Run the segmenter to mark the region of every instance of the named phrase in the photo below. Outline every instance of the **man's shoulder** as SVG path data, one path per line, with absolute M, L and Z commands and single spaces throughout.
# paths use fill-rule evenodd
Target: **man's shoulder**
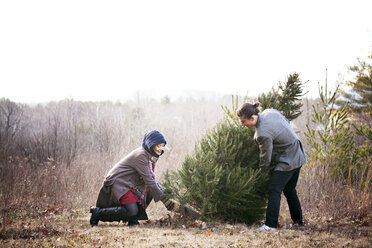
M 272 123 L 277 121 L 282 118 L 282 116 L 280 112 L 274 109 L 266 109 L 261 113 L 259 115 L 259 126 L 263 127 L 272 126 Z
M 274 109 L 265 109 L 259 116 L 260 122 L 259 120 L 259 124 L 256 128 L 256 137 L 259 136 L 267 136 L 271 137 L 276 135 L 280 129 L 287 125 L 287 123 L 286 119 L 278 110 Z
M 263 121 L 265 124 L 265 121 L 267 125 L 271 125 L 272 122 L 278 123 L 282 122 L 286 123 L 290 123 L 289 122 L 285 116 L 282 113 L 275 109 L 266 109 L 261 113 L 260 117 Z
M 267 116 L 269 117 L 274 116 L 282 116 L 282 115 L 278 110 L 274 109 L 265 109 L 261 114 L 261 115 L 266 117 Z

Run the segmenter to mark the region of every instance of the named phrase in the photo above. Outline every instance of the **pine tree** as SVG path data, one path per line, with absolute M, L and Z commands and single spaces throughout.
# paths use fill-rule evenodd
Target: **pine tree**
M 232 110 L 225 106 L 222 107 L 226 117 L 218 123 L 213 129 L 209 130 L 201 140 L 196 144 L 193 155 L 186 157 L 180 170 L 166 173 L 164 185 L 164 191 L 168 196 L 177 200 L 184 204 L 188 204 L 200 211 L 207 218 L 215 218 L 243 222 L 249 224 L 261 220 L 264 216 L 267 197 L 267 186 L 270 171 L 265 172 L 258 169 L 259 157 L 259 149 L 253 138 L 254 130 L 242 127 L 236 114 L 239 100 L 237 95 L 232 102 Z M 268 94 L 262 94 L 260 98 L 261 104 L 266 108 L 275 107 L 290 119 L 296 118 L 299 114 L 300 105 L 295 101 L 302 95 L 302 84 L 298 73 L 288 76 L 287 84 L 279 84 L 279 90 L 272 89 Z M 272 99 L 280 99 L 281 106 L 276 105 L 277 101 Z
M 307 125 L 307 132 L 305 133 L 308 143 L 311 148 L 308 152 L 308 156 L 318 163 L 322 164 L 327 171 L 337 177 L 341 174 L 347 176 L 348 166 L 353 163 L 351 154 L 354 144 L 348 118 L 349 109 L 346 104 L 340 108 L 336 108 L 336 101 L 338 88 L 333 92 L 327 92 L 327 78 L 324 86 L 319 85 L 319 92 L 321 103 L 313 107 L 312 122 L 317 125 L 317 129 L 312 129 Z
M 327 90 L 327 77 L 324 86 L 319 85 L 320 104 L 313 105 L 312 123 L 316 124 L 316 128 L 311 128 L 308 124 L 306 134 L 308 146 L 312 148 L 307 151 L 308 159 L 308 166 L 321 169 L 320 174 L 321 172 L 328 176 L 334 180 L 339 181 L 346 185 L 353 186 L 357 186 L 361 189 L 370 187 L 372 183 L 371 176 L 371 159 L 372 149 L 370 145 L 372 134 L 372 129 L 364 125 L 358 127 L 350 122 L 349 114 L 351 110 L 347 105 L 337 106 L 336 101 L 339 92 L 338 88 L 333 92 Z M 367 138 L 368 140 L 365 145 L 357 146 L 355 142 L 355 136 L 351 127 L 354 126 L 356 133 Z M 372 118 L 372 107 L 369 107 L 370 115 Z
M 260 102 L 263 109 L 269 108 L 273 108 L 278 110 L 290 121 L 296 119 L 301 113 L 300 108 L 301 110 L 302 104 L 299 98 L 303 96 L 307 93 L 302 93 L 303 89 L 303 84 L 301 81 L 299 73 L 293 73 L 287 77 L 287 82 L 278 84 L 279 93 L 273 89 L 267 94 L 262 94 L 258 97 L 258 101 Z
M 358 127 L 355 125 L 353 125 L 356 130 L 358 135 L 363 136 L 369 140 L 369 142 L 372 142 L 372 128 L 366 125 L 367 124 L 362 124 L 362 125 Z M 368 105 L 368 110 L 370 118 L 372 119 L 372 105 Z M 372 147 L 370 147 L 371 152 L 372 151 Z
M 372 51 L 371 53 L 366 61 L 364 61 L 358 58 L 357 64 L 349 67 L 349 71 L 355 74 L 354 79 L 346 82 L 346 85 L 350 86 L 351 90 L 347 92 L 343 91 L 343 99 L 339 99 L 336 104 L 344 105 L 348 103 L 352 111 L 356 112 L 360 112 L 365 110 L 372 105 Z

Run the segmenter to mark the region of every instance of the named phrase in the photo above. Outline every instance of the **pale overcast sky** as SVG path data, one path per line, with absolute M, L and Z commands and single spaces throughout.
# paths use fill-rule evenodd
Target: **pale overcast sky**
M 317 84 L 324 81 L 326 68 L 328 68 L 328 82 L 333 85 L 347 72 L 347 66 L 355 63 L 357 57 L 365 58 L 372 49 L 372 0 L 335 1 L 319 0 L 306 1 L 296 0 L 228 1 L 178 0 L 162 1 L 91 1 L 68 0 L 22 1 L 0 1 L 0 96 L 19 102 L 41 102 L 71 97 L 77 100 L 124 100 L 136 91 L 149 90 L 156 96 L 169 94 L 174 91 L 187 89 L 232 94 L 237 92 L 251 96 L 267 91 L 292 72 L 300 72 L 304 81 L 310 80 L 307 86 L 310 96 L 317 96 Z

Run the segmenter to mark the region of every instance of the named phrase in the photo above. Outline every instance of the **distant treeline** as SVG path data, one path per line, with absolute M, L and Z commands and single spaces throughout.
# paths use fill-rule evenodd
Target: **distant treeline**
M 123 154 L 129 149 L 140 145 L 144 133 L 151 129 L 158 129 L 166 134 L 167 139 L 174 140 L 169 146 L 179 145 L 177 138 L 189 141 L 215 123 L 222 114 L 220 108 L 223 100 L 216 101 L 196 100 L 191 99 L 172 103 L 168 100 L 159 102 L 151 99 L 141 99 L 124 103 L 116 102 L 84 102 L 68 99 L 57 102 L 52 102 L 42 105 L 30 106 L 10 101 L 9 99 L 0 99 L 0 149 L 2 156 L 15 155 L 29 158 L 37 162 L 52 160 L 64 163 L 68 166 L 79 157 L 92 155 L 105 157 L 109 154 Z

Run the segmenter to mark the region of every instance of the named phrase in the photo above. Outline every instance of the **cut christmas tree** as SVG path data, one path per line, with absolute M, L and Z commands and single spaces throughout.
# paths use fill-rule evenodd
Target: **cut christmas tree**
M 186 156 L 179 171 L 167 172 L 163 186 L 165 194 L 183 204 L 189 205 L 197 210 L 207 219 L 218 219 L 242 222 L 249 224 L 259 221 L 264 217 L 267 198 L 267 187 L 270 171 L 263 171 L 258 168 L 259 160 L 259 149 L 253 138 L 254 130 L 242 127 L 236 114 L 238 107 L 238 96 L 233 98 L 231 110 L 224 105 L 222 108 L 226 116 L 210 130 L 196 144 L 192 155 Z M 290 120 L 297 118 L 300 114 L 301 105 L 298 101 L 302 95 L 303 84 L 300 79 L 298 73 L 290 74 L 286 83 L 279 83 L 278 89 L 272 89 L 268 94 L 261 94 L 258 98 L 263 108 L 274 108 L 280 111 Z

